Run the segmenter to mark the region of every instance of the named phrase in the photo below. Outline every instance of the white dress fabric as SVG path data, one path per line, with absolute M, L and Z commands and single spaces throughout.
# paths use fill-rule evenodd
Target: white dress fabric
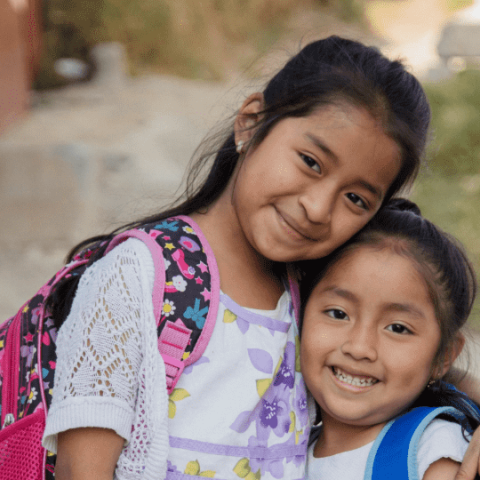
M 249 478 L 256 479 L 289 478 L 293 480 L 304 477 L 309 426 L 304 383 L 298 370 L 298 333 L 292 310 L 290 295 L 285 292 L 274 311 L 256 311 L 239 307 L 227 295 L 222 295 L 214 331 L 204 354 L 197 362 L 186 368 L 169 399 L 165 385 L 165 366 L 157 348 L 157 335 L 152 302 L 154 274 L 153 260 L 147 247 L 139 240 L 129 239 L 91 266 L 82 277 L 70 314 L 59 332 L 57 343 L 57 361 L 54 392 L 43 441 L 45 447 L 55 453 L 57 433 L 70 429 L 89 426 L 113 429 L 126 440 L 115 473 L 115 480 L 209 477 L 228 479 Z
M 422 479 L 430 465 L 441 458 L 449 458 L 461 464 L 469 443 L 462 436 L 462 429 L 459 424 L 440 419 L 434 419 L 427 427 L 420 438 L 417 457 L 418 465 L 418 478 Z M 357 449 L 322 458 L 315 458 L 313 454 L 314 444 L 309 447 L 307 465 L 307 480 L 363 480 L 369 454 L 374 442 L 372 442 Z

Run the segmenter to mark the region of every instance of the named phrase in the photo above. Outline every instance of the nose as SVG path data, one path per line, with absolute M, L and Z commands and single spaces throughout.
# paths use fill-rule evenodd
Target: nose
M 315 224 L 330 224 L 336 200 L 337 194 L 333 186 L 322 183 L 322 185 L 316 185 L 306 189 L 300 197 L 299 201 L 304 210 L 309 221 Z
M 377 348 L 377 334 L 374 326 L 362 325 L 361 322 L 356 322 L 356 324 L 352 326 L 347 337 L 342 345 L 341 350 L 345 355 L 349 356 L 358 361 L 363 360 L 367 360 L 373 362 L 377 359 L 378 355 Z

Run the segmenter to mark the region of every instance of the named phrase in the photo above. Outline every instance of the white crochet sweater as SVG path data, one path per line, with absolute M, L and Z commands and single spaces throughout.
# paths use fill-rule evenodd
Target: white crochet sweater
M 83 427 L 98 427 L 112 429 L 125 439 L 125 445 L 118 462 L 114 478 L 120 480 L 147 479 L 165 479 L 168 449 L 168 400 L 165 377 L 165 367 L 157 346 L 157 337 L 152 300 L 154 269 L 152 256 L 144 243 L 136 239 L 129 239 L 87 269 L 82 277 L 69 315 L 59 332 L 57 342 L 57 360 L 54 395 L 44 435 L 43 446 L 56 453 L 58 433 L 69 429 Z

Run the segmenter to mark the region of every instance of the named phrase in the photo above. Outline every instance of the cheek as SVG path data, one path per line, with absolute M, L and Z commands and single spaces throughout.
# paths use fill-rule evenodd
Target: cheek
M 355 215 L 344 206 L 344 211 L 339 213 L 338 217 L 338 221 L 334 224 L 331 238 L 332 244 L 332 251 L 344 244 L 347 241 L 357 233 L 373 218 L 374 214 L 362 216 Z

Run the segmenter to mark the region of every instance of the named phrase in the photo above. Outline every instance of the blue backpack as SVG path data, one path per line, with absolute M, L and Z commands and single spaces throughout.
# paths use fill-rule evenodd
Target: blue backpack
M 417 456 L 419 440 L 425 429 L 436 417 L 446 415 L 456 421 L 461 422 L 465 417 L 461 412 L 453 407 L 418 407 L 386 424 L 376 439 L 368 457 L 364 480 L 418 480 L 418 465 Z
M 418 464 L 417 457 L 419 440 L 428 425 L 436 418 L 440 416 L 445 417 L 449 420 L 460 423 L 466 419 L 465 414 L 455 407 L 457 400 L 452 400 L 452 406 L 434 407 L 417 407 L 387 423 L 377 437 L 370 451 L 364 476 L 364 480 L 418 480 Z M 462 393 L 461 407 L 463 410 L 468 409 L 470 415 L 474 418 L 480 419 L 480 408 Z M 321 427 L 314 427 L 311 432 L 309 444 L 311 445 L 320 435 Z M 454 392 L 459 392 L 452 384 L 444 383 L 445 388 Z M 467 432 L 471 433 L 469 425 Z M 460 403 L 456 404 L 460 409 Z M 480 478 L 477 474 L 476 479 Z

